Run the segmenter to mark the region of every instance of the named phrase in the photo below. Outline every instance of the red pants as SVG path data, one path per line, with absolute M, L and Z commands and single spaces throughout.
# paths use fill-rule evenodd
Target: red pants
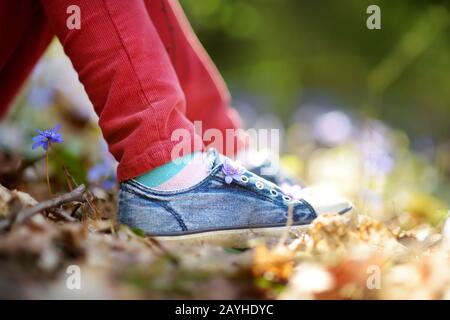
M 221 77 L 194 34 L 178 2 L 169 0 L 0 0 L 0 117 L 4 115 L 13 98 L 55 34 L 59 39 L 78 73 L 99 118 L 99 124 L 110 151 L 119 162 L 118 175 L 120 181 L 135 177 L 171 160 L 171 149 L 180 142 L 171 140 L 171 133 L 180 127 L 190 132 L 190 139 L 182 139 L 194 151 L 203 148 L 202 138 L 194 133 L 193 121 L 202 120 L 202 129 L 215 128 L 221 130 L 237 128 L 241 122 L 235 110 L 229 107 L 229 94 Z M 81 13 L 81 29 L 69 30 L 65 22 L 70 15 L 66 12 L 69 5 L 79 5 Z

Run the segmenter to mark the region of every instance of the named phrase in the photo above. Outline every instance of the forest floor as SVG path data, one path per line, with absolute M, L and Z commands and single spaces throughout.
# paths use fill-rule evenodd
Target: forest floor
M 132 230 L 115 222 L 113 201 L 109 195 L 85 190 L 83 185 L 70 192 L 39 203 L 27 193 L 9 190 L 0 186 L 0 298 L 76 298 L 123 299 L 146 298 L 233 299 L 241 298 L 262 299 L 391 299 L 403 298 L 424 299 L 450 299 L 450 220 L 435 227 L 420 225 L 403 232 L 397 219 L 384 223 L 356 212 L 348 216 L 325 215 L 318 218 L 301 234 L 290 233 L 275 243 L 265 243 L 263 239 L 254 239 L 246 249 L 225 248 L 206 244 L 180 248 L 163 244 L 137 230 Z

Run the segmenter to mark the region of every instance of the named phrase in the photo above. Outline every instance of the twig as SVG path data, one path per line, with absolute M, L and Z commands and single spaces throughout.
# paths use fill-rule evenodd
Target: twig
M 77 204 L 76 204 L 72 210 L 71 214 L 70 215 L 71 217 L 75 217 L 74 216 L 76 212 L 81 206 L 83 204 L 79 203 Z
M 293 205 L 289 205 L 288 208 L 287 221 L 286 225 L 286 229 L 283 233 L 280 239 L 279 238 L 278 246 L 280 246 L 284 245 L 288 238 L 291 227 L 293 223 Z
M 95 206 L 91 201 L 89 198 L 89 196 L 92 196 L 95 200 L 95 196 L 88 190 L 87 193 L 88 194 L 84 196 L 84 200 L 85 200 L 92 211 L 93 211 L 95 218 L 98 218 L 100 215 Z
M 99 217 L 100 216 L 98 211 L 94 204 L 93 204 L 89 198 L 89 196 L 90 196 L 95 199 L 96 197 L 92 193 L 90 190 L 86 190 L 86 194 L 84 197 L 84 199 L 87 203 L 90 208 L 93 212 L 95 217 Z M 78 186 L 78 185 L 74 178 L 67 167 L 63 165 L 63 169 L 66 177 L 67 182 L 69 183 L 69 179 L 71 181 L 74 186 Z M 72 189 L 70 186 L 68 187 L 71 189 Z M 74 210 L 73 214 L 76 210 Z
M 48 209 L 52 208 L 57 207 L 65 203 L 75 201 L 84 202 L 84 194 L 86 190 L 85 186 L 83 184 L 70 192 L 62 195 L 46 201 L 40 203 L 32 207 L 24 209 L 17 214 L 16 218 L 12 222 L 12 224 L 20 224 L 24 222 L 35 214 Z
M 50 213 L 54 215 L 58 218 L 65 221 L 70 222 L 77 222 L 78 220 L 66 213 L 62 210 L 58 208 L 53 208 L 48 210 Z
M 77 184 L 75 183 L 74 182 L 74 180 L 69 171 L 67 167 L 63 165 L 62 167 L 65 174 L 66 182 L 70 191 L 74 190 L 73 189 L 73 187 L 72 182 L 75 186 Z

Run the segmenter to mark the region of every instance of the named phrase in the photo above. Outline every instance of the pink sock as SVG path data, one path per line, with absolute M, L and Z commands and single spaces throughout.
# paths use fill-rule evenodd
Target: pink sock
M 187 188 L 196 184 L 206 178 L 209 173 L 211 162 L 211 158 L 206 155 L 206 153 L 197 152 L 189 163 L 178 173 L 167 181 L 155 187 L 155 189 L 162 190 L 177 190 Z

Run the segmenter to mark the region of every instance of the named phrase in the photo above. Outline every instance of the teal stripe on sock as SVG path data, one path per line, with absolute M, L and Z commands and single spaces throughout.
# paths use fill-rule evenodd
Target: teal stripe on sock
M 177 174 L 191 162 L 195 154 L 196 153 L 194 153 L 187 155 L 153 169 L 150 171 L 134 179 L 148 187 L 156 187 L 166 182 L 172 178 Z

